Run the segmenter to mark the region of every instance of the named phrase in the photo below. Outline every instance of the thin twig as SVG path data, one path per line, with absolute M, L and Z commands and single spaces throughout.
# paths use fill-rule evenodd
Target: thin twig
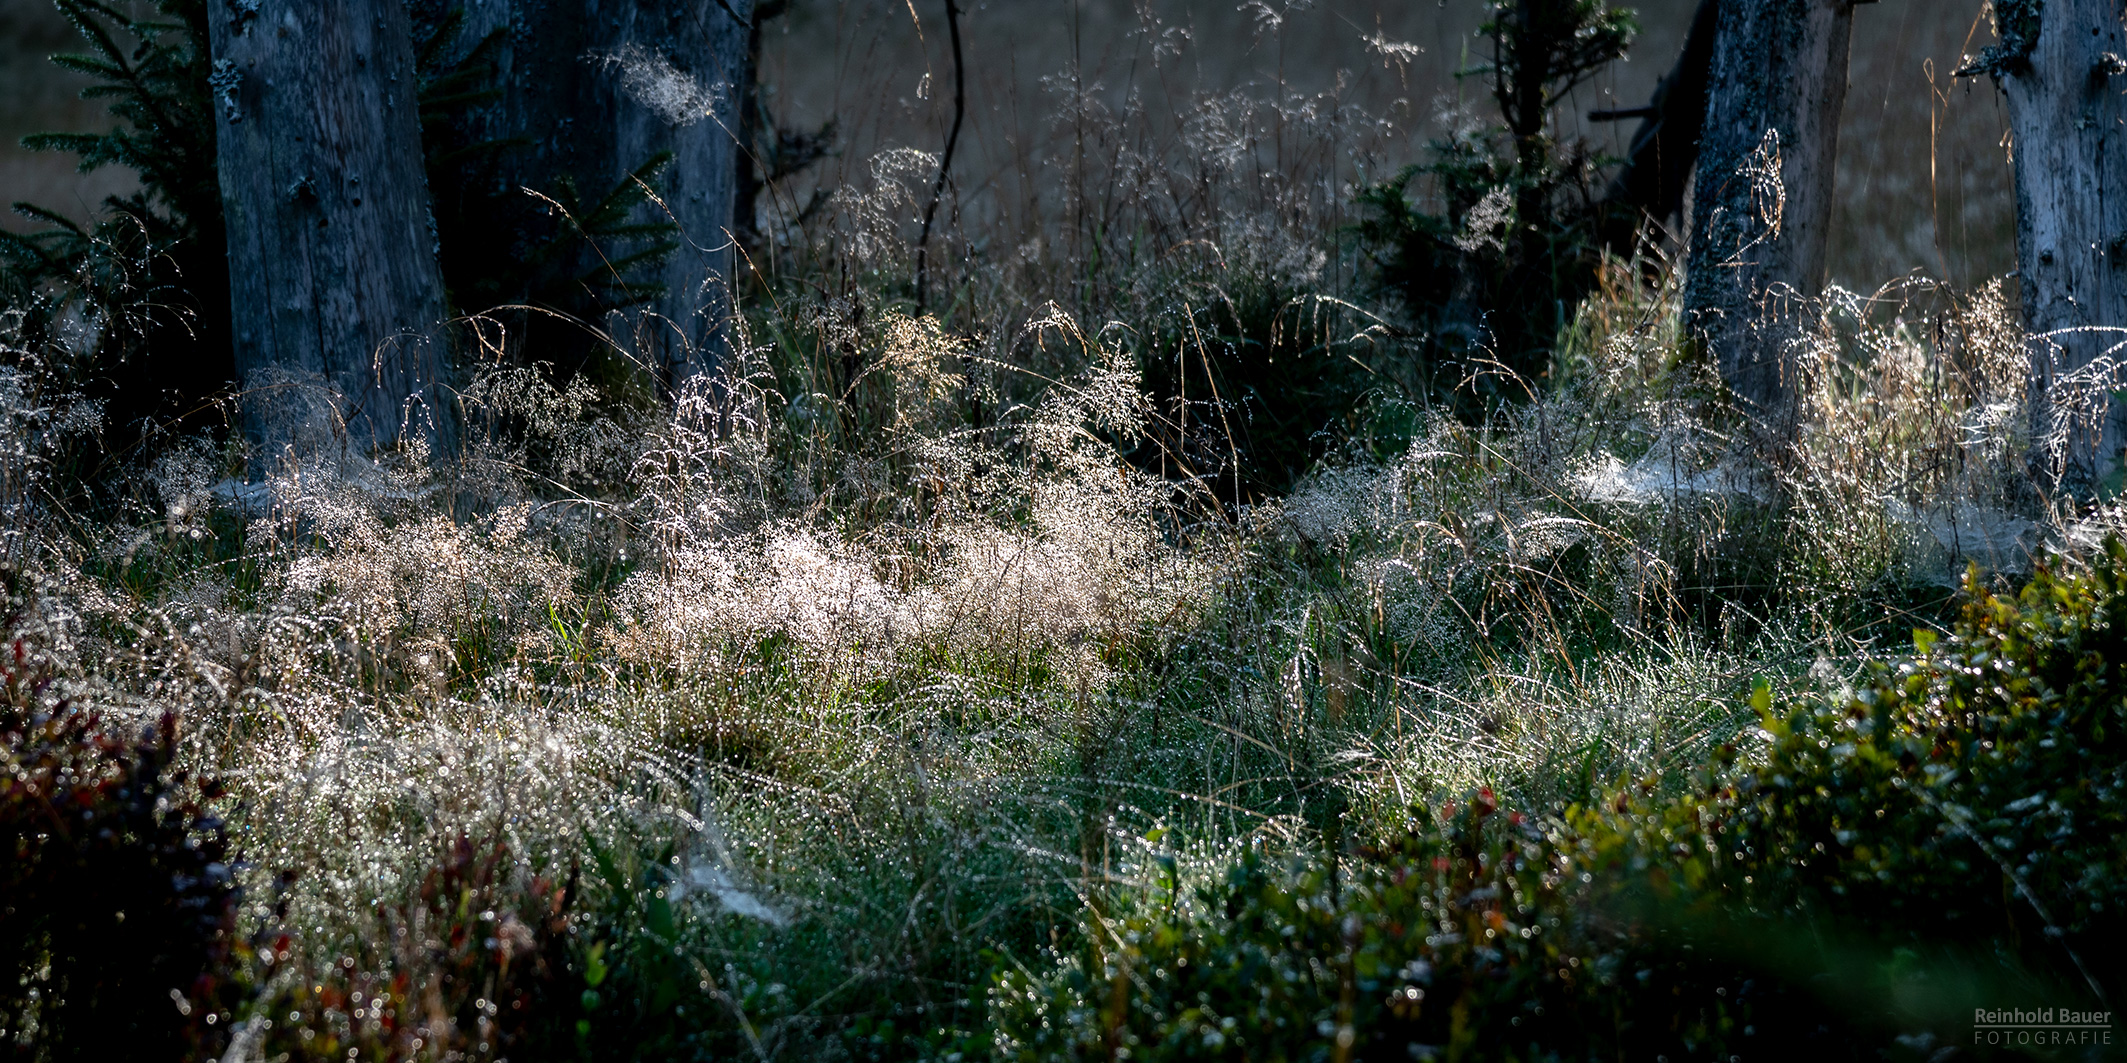
M 948 134 L 931 197 L 926 208 L 917 247 L 916 296 L 918 311 L 922 311 L 927 303 L 927 245 L 932 231 L 935 215 L 948 181 L 950 169 L 965 116 L 965 69 L 957 0 L 946 0 L 946 12 L 953 59 L 955 80 L 954 99 L 954 118 Z

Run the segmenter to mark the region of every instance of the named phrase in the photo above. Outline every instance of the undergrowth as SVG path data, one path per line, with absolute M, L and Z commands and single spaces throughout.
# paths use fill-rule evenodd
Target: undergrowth
M 1347 924 L 1300 899 L 1322 892 L 1392 914 L 1441 896 L 1448 920 L 1491 918 L 1455 874 L 1535 874 L 1522 889 L 1561 921 L 1527 957 L 1385 943 L 1364 1004 L 1250 997 L 1301 1044 L 1335 1045 L 1339 1024 L 1424 1045 L 1482 1044 L 1522 1005 L 1546 1009 L 1531 1044 L 1573 1044 L 1620 1005 L 1600 979 L 1561 980 L 1575 957 L 1686 993 L 1640 1020 L 1710 1045 L 1804 999 L 1769 982 L 1733 1001 L 1740 978 L 1639 942 L 1572 952 L 1589 905 L 1541 854 L 1619 861 L 1599 810 L 1695 808 L 1709 771 L 1767 771 L 1753 689 L 1866 690 L 1869 658 L 1949 616 L 1951 566 L 1978 560 L 2012 580 L 2043 536 L 2068 558 L 2103 534 L 2104 513 L 2072 524 L 2009 516 L 1998 461 L 2019 451 L 1972 428 L 2014 429 L 2020 389 L 1973 330 L 1958 409 L 1914 394 L 1847 420 L 1847 395 L 1897 396 L 1943 362 L 1879 297 L 1827 302 L 1820 420 L 1786 469 L 1750 465 L 1719 388 L 1674 347 L 1668 274 L 1619 263 L 1576 327 L 1553 384 L 1475 424 L 1382 389 L 1355 408 L 1353 429 L 1284 496 L 1230 495 L 1231 481 L 1163 475 L 1138 456 L 1162 415 L 1142 389 L 1143 330 L 1089 327 L 1057 305 L 987 341 L 897 310 L 853 325 L 832 309 L 757 308 L 742 361 L 667 417 L 615 416 L 589 392 L 499 363 L 467 389 L 468 425 L 496 425 L 453 461 L 318 459 L 246 485 L 242 457 L 208 441 L 161 450 L 130 513 L 85 523 L 42 503 L 40 451 L 66 418 L 22 408 L 9 555 L 34 580 L 21 623 L 71 705 L 175 714 L 174 755 L 225 819 L 241 896 L 217 1029 L 249 1053 L 635 1058 L 1079 1052 L 1175 1026 L 1211 1055 L 1259 1045 L 1134 982 L 1114 1012 L 1115 957 L 1144 952 L 1143 970 L 1315 971 L 1312 993 L 1332 992 Z M 1388 970 L 1437 970 L 1473 1002 L 1462 1027 L 1387 994 Z M 1462 854 L 1432 885 L 1362 885 L 1441 846 Z M 860 367 L 838 394 L 810 386 L 847 357 Z M 1984 294 L 1955 304 L 1968 320 L 1998 320 Z M 1460 809 L 1415 828 L 1413 810 Z
M 1221 94 L 1189 100 L 1173 131 L 1061 80 L 1054 165 L 1070 177 L 1018 230 L 941 229 L 916 301 L 913 234 L 939 160 L 900 149 L 802 211 L 772 185 L 728 363 L 663 404 L 624 314 L 567 325 L 599 371 L 538 364 L 519 310 L 466 319 L 462 442 L 452 453 L 347 454 L 314 417 L 270 468 L 228 432 L 167 431 L 113 454 L 93 447 L 114 412 L 72 373 L 97 323 L 66 316 L 78 290 L 47 276 L 0 312 L 0 559 L 10 576 L 6 826 L 19 854 L 57 851 L 34 798 L 67 786 L 90 816 L 135 817 L 79 852 L 161 862 L 132 884 L 217 904 L 213 927 L 159 951 L 151 1022 L 179 1054 L 230 1059 L 839 1059 L 1114 1056 L 1553 1058 L 1875 1047 L 1926 1054 L 1956 1035 L 1950 1004 L 2115 994 L 2113 890 L 2110 667 L 2120 510 L 2046 508 L 2022 486 L 2032 446 L 2022 338 L 1999 288 L 1825 292 L 1804 376 L 1804 429 L 1780 465 L 1757 460 L 1743 418 L 1677 329 L 1678 273 L 1657 247 L 1628 262 L 1572 250 L 1592 295 L 1500 359 L 1441 365 L 1434 338 L 1370 275 L 1335 167 L 1378 161 L 1399 130 L 1338 100 Z M 88 1008 L 50 903 L 0 986 L 7 1050 L 24 1059 L 95 1058 L 49 1032 Z M 1533 157 L 1477 197 L 1557 210 L 1570 175 Z M 440 20 L 428 78 L 478 97 L 483 53 Z M 73 896 L 73 872 L 40 857 L 9 864 L 10 898 Z M 1880 992 L 1896 1005 L 1865 1015 L 1824 998 Z M 432 112 L 432 139 L 465 132 Z
M 1851 689 L 1777 704 L 1767 684 L 1750 695 L 1760 724 L 1719 745 L 1677 793 L 1644 783 L 1549 816 L 1513 810 L 1487 787 L 1458 802 L 1416 801 L 1380 843 L 1356 846 L 1331 834 L 1313 860 L 1255 845 L 1215 864 L 1159 829 L 1136 844 L 1130 885 L 1085 910 L 1083 933 L 1040 971 L 1008 969 L 992 989 L 1001 1054 L 1010 1058 L 1465 1059 L 1731 1058 L 1735 1056 L 1934 1059 L 1961 1047 L 2014 1051 L 2017 1042 L 1976 1027 L 1972 1015 L 2007 1002 L 2061 1001 L 2062 1023 L 2100 1024 L 2126 973 L 2118 962 L 2121 707 L 2118 702 L 2120 580 L 2127 551 L 2114 539 L 2087 571 L 2041 572 L 2013 598 L 1976 586 L 1947 634 L 1921 633 L 1910 658 L 1873 663 Z M 2104 1043 L 2088 1035 L 2026 1039 L 2024 1054 L 2077 1059 Z

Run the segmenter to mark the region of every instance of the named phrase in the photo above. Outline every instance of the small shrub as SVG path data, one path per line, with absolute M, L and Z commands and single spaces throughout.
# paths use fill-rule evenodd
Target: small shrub
M 225 828 L 198 803 L 218 792 L 211 783 L 196 784 L 173 765 L 178 749 L 178 718 L 164 712 L 142 727 L 58 699 L 49 665 L 19 628 L 20 610 L 9 616 L 0 655 L 0 912 L 0 1049 L 13 1059 L 36 1061 L 178 1058 L 189 1046 L 212 1053 L 234 989 L 227 976 L 238 903 Z M 5 586 L 17 604 L 18 583 L 10 574 Z
M 1775 1049 L 1775 1036 L 1760 1037 L 1752 1019 L 1778 1008 L 1790 991 L 1685 953 L 1665 953 L 1579 902 L 1587 888 L 1556 860 L 1558 837 L 1482 790 L 1471 801 L 1446 805 L 1385 846 L 1329 859 L 1285 864 L 1262 849 L 1249 851 L 1221 880 L 1186 896 L 1172 886 L 1143 912 L 1087 927 L 1088 947 L 1038 978 L 1015 971 L 1000 977 L 992 995 L 1006 1057 L 1019 1059 L 1108 1058 L 1124 1050 L 1137 1059 L 1345 1060 L 1689 1058 L 1722 1058 L 1730 1048 Z M 1785 1039 L 1790 1049 L 1820 1038 L 1813 1027 Z
M 1955 1038 L 1969 1006 L 1992 1003 L 2117 998 L 2127 980 L 2115 943 L 2127 939 L 2127 854 L 2117 842 L 2127 827 L 2127 708 L 2118 695 L 2127 665 L 2127 548 L 2114 540 L 2086 573 L 2040 572 L 2014 597 L 1983 592 L 1968 579 L 1969 600 L 1947 636 L 1922 631 L 1913 660 L 1875 663 L 1852 697 L 1811 701 L 1765 720 L 1766 752 L 1731 768 L 1739 753 L 1725 752 L 1699 793 L 1669 804 L 1621 799 L 1611 811 L 1579 814 L 1577 861 L 1639 903 L 1658 905 L 1668 919 L 1710 920 L 1734 941 L 1763 943 L 1806 921 L 1837 926 L 1837 952 L 1913 958 L 1873 975 L 1873 986 L 1936 1037 Z M 1780 962 L 1808 962 L 1808 950 L 1788 945 Z
M 259 990 L 236 1037 L 247 1058 L 294 1060 L 572 1060 L 579 1057 L 588 979 L 576 955 L 575 877 L 559 882 L 518 874 L 508 846 L 459 837 L 440 855 L 410 899 L 381 914 L 373 936 L 342 955 L 306 955 L 288 933 L 266 934 L 252 948 L 248 972 Z
M 991 996 L 1005 1053 L 1021 1059 L 1111 1057 L 1126 1048 L 1134 1058 L 1721 1058 L 1735 1052 L 1868 1058 L 1966 1044 L 1972 1007 L 2062 1005 L 2098 1010 L 2124 987 L 2119 958 L 2127 864 L 2117 840 L 2127 825 L 2127 713 L 2118 696 L 2127 654 L 2127 548 L 2115 543 L 2083 574 L 2040 573 L 2013 599 L 1968 586 L 1971 598 L 1950 635 L 1921 635 L 1913 660 L 1873 664 L 1857 692 L 1774 712 L 1769 686 L 1751 695 L 1764 717 L 1762 753 L 1722 746 L 1691 793 L 1668 797 L 1648 788 L 1541 823 L 1500 807 L 1489 790 L 1436 816 L 1418 807 L 1413 828 L 1379 847 L 1285 866 L 1260 848 L 1244 855 L 1222 878 L 1185 890 L 1166 860 L 1110 915 L 1093 906 L 1081 948 L 1038 975 L 1017 967 L 999 976 Z

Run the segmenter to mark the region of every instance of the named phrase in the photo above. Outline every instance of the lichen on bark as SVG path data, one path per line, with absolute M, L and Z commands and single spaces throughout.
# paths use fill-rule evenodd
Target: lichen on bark
M 2045 0 L 1992 0 L 1990 6 L 1998 43 L 1983 49 L 1979 56 L 1968 61 L 1956 72 L 1956 76 L 1977 76 L 1982 74 L 1998 78 L 2023 72 L 2029 68 L 2029 59 L 2039 36 Z

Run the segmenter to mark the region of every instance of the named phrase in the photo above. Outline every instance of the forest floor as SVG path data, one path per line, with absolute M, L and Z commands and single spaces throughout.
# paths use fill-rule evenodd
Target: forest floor
M 1502 365 L 1458 287 L 1508 257 L 1498 132 L 1457 110 L 1429 164 L 1391 186 L 1406 223 L 1454 262 L 1429 309 L 1391 282 L 1363 210 L 1416 129 L 1321 94 L 1202 93 L 1159 115 L 1051 79 L 1056 115 L 1026 156 L 1023 203 L 986 187 L 957 202 L 936 155 L 899 147 L 768 189 L 720 370 L 665 394 L 620 305 L 532 338 L 560 316 L 507 308 L 461 320 L 461 433 L 448 451 L 348 452 L 334 394 L 284 385 L 272 419 L 169 430 L 108 420 L 138 364 L 99 362 L 128 321 L 87 301 L 0 310 L 0 574 L 6 585 L 0 822 L 13 849 L 0 941 L 0 1041 L 36 1060 L 144 1052 L 135 1029 L 181 1021 L 185 1059 L 1307 1059 L 2096 1058 L 2127 977 L 2127 828 L 2126 505 L 2047 499 L 2032 477 L 2067 427 L 2033 416 L 2027 338 L 2000 281 L 1821 292 L 1793 353 L 1800 429 L 1771 446 L 1681 330 L 1678 262 L 1603 260 L 1585 301 L 1489 293 L 1540 318 L 1541 364 Z M 2068 1043 L 2032 1044 L 2017 1007 L 2093 1013 Z M 1537 178 L 1561 204 L 1595 178 L 1592 157 L 1563 152 Z M 582 236 L 585 256 L 662 239 L 619 223 Z M 1485 178 L 1464 204 L 1433 188 Z
M 1434 933 L 1384 972 L 1336 975 L 1370 920 L 1411 919 L 1338 865 L 1431 844 L 1479 846 L 1421 866 L 1475 883 L 1546 863 L 1513 848 L 1608 844 L 1587 817 L 1634 797 L 1656 821 L 1709 783 L 1781 755 L 1784 713 L 1846 703 L 1922 635 L 1951 628 L 1966 566 L 1984 587 L 2020 584 L 2037 555 L 2074 572 L 2121 519 L 2106 508 L 2047 524 L 2011 515 L 2023 431 L 2020 335 L 1997 295 L 1916 290 L 1829 298 L 1801 443 L 1781 466 L 1758 464 L 1707 370 L 1679 352 L 1671 275 L 1618 268 L 1580 315 L 1549 379 L 1474 423 L 1375 389 L 1285 491 L 1239 483 L 1229 452 L 1247 396 L 1157 408 L 1141 366 L 1229 354 L 1244 323 L 1169 297 L 1165 331 L 1080 319 L 1052 306 L 982 336 L 946 332 L 932 317 L 824 303 L 798 315 L 757 308 L 730 376 L 657 416 L 502 365 L 469 382 L 470 442 L 454 457 L 318 458 L 241 486 L 227 449 L 202 438 L 162 447 L 119 518 L 87 526 L 26 506 L 7 530 L 21 639 L 45 677 L 25 705 L 58 698 L 117 718 L 176 711 L 180 762 L 225 822 L 243 897 L 232 1022 L 268 1046 L 417 1056 L 453 1035 L 528 1059 L 737 1052 L 763 1058 L 1085 1052 L 1176 1023 L 1206 1051 L 1353 1043 L 1349 985 L 1370 985 L 1362 1047 L 1421 1010 L 1384 991 L 1452 961 L 1447 885 Z M 1681 1033 L 1652 1021 L 1622 1044 L 1729 1044 L 1794 1001 L 1763 994 Z M 1304 372 L 1370 338 L 1366 317 L 1298 295 L 1280 302 L 1279 321 L 1315 314 Z M 1284 1002 L 1290 1037 L 1233 1029 L 1271 971 L 1325 985 L 1318 1003 Z M 1176 945 L 1234 951 L 1200 1002 L 1155 1005 Z M 18 403 L 19 439 L 54 445 L 88 423 L 55 404 Z M 1590 911 L 1547 878 L 1507 912 Z M 1964 328 L 1953 351 L 1916 326 L 1927 299 Z M 1313 946 L 1290 942 L 1314 910 L 1354 912 Z M 1206 295 L 1247 282 L 1212 267 L 1166 293 Z M 1514 1008 L 1482 995 L 1464 1000 L 1495 1034 Z M 53 473 L 30 451 L 16 469 L 18 489 Z M 1936 1006 L 1905 1014 L 1904 1036 L 1941 1018 Z

